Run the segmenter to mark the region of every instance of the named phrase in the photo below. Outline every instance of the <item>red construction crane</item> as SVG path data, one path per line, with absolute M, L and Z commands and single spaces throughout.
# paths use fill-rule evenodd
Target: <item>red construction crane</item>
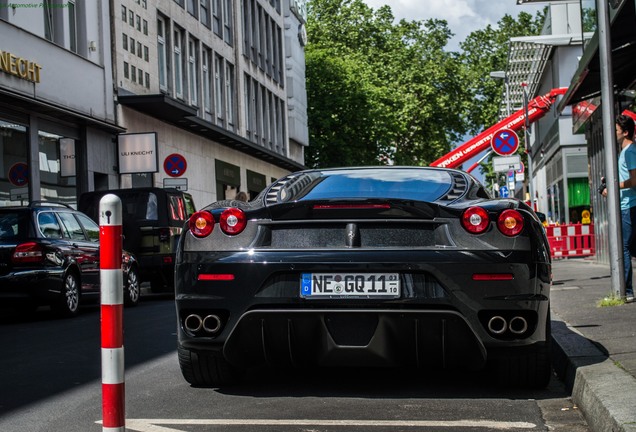
M 522 108 L 484 131 L 437 160 L 430 164 L 430 166 L 438 167 L 455 168 L 459 166 L 464 162 L 491 146 L 491 141 L 495 133 L 501 129 L 508 129 L 516 131 L 522 128 L 525 123 L 525 108 Z M 547 113 L 558 96 L 566 93 L 567 88 L 557 88 L 544 95 L 535 98 L 528 102 L 527 112 L 529 124 L 541 118 Z M 472 166 L 468 171 L 472 170 Z

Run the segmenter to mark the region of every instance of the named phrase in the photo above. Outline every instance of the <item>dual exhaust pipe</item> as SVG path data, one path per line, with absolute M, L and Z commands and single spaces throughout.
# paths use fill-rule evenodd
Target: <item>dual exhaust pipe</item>
M 204 317 L 200 315 L 196 314 L 190 314 L 185 318 L 184 322 L 184 326 L 188 331 L 192 333 L 196 333 L 202 331 L 210 334 L 214 334 L 218 333 L 221 328 L 221 318 L 217 315 L 211 314 Z
M 524 333 L 528 330 L 528 322 L 523 316 L 514 316 L 508 321 L 503 316 L 496 315 L 491 317 L 487 325 L 489 331 L 495 335 L 500 336 L 508 331 L 515 335 L 520 335 Z

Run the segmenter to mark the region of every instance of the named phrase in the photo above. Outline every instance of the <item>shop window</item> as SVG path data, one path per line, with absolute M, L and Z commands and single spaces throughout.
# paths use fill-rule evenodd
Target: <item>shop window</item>
M 26 177 L 26 172 L 22 176 L 19 168 L 27 166 L 27 128 L 24 126 L 11 121 L 4 121 L 0 120 L 0 162 L 1 166 L 0 175 L 0 206 L 17 205 L 23 204 L 15 192 L 27 189 Z M 28 195 L 22 193 L 21 197 L 24 202 L 28 201 Z
M 63 177 L 60 162 L 62 158 L 60 140 L 65 137 L 56 134 L 43 131 L 39 131 L 38 135 L 39 141 L 39 160 L 40 170 L 41 192 L 42 199 L 46 200 L 62 202 L 75 207 L 77 201 L 76 192 L 76 176 Z

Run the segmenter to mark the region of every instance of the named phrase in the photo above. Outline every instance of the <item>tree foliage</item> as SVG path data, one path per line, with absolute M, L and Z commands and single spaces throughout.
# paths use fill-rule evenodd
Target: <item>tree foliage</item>
M 306 152 L 306 165 L 313 167 L 395 164 L 402 165 L 427 165 L 445 154 L 469 133 L 473 135 L 497 122 L 504 82 L 490 78 L 489 72 L 506 69 L 509 39 L 514 36 L 538 34 L 544 15 L 533 16 L 523 12 L 515 19 L 506 14 L 499 22 L 497 29 L 490 26 L 470 34 L 460 46 L 461 52 L 451 52 L 446 49 L 452 34 L 444 20 L 396 21 L 389 5 L 373 10 L 361 0 L 311 0 L 308 4 L 306 63 L 310 144 Z
M 396 23 L 390 8 L 386 5 L 374 11 L 361 0 L 312 0 L 308 6 L 308 33 L 310 42 L 306 50 L 307 83 L 310 145 L 306 153 L 306 164 L 315 167 L 350 165 L 376 165 L 390 163 L 405 165 L 427 165 L 449 149 L 466 130 L 460 115 L 461 103 L 466 97 L 462 81 L 462 67 L 457 54 L 443 50 L 452 35 L 445 21 L 429 20 L 424 22 L 403 20 Z

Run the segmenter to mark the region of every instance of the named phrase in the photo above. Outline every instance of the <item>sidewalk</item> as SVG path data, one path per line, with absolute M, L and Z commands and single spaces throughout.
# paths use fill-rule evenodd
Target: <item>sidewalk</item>
M 573 400 L 583 412 L 591 430 L 597 432 L 636 431 L 636 303 L 600 308 L 597 303 L 612 292 L 609 266 L 597 264 L 587 259 L 573 258 L 553 261 L 553 284 L 551 292 L 553 351 L 554 370 L 572 391 Z

